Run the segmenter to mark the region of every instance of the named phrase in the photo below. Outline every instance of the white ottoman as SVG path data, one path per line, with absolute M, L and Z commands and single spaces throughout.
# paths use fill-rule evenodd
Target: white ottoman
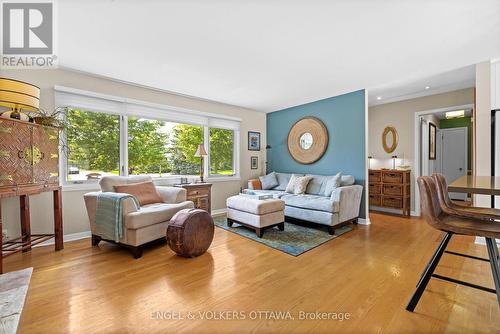
M 270 228 L 278 225 L 280 231 L 284 231 L 284 212 L 285 204 L 283 200 L 277 199 L 271 199 L 261 200 L 253 199 L 246 197 L 237 195 L 228 198 L 226 202 L 227 204 L 227 222 L 228 226 L 232 226 L 233 223 L 237 223 L 255 230 L 258 237 L 262 237 L 265 228 Z

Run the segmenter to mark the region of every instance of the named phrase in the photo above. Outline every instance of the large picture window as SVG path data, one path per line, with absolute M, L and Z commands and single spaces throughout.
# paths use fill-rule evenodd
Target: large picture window
M 195 156 L 198 145 L 203 143 L 208 153 L 204 167 L 209 179 L 238 177 L 239 122 L 224 118 L 218 118 L 201 113 L 164 109 L 160 106 L 153 106 L 137 101 L 130 102 L 114 97 L 107 99 L 104 95 L 88 96 L 79 92 L 73 94 L 56 90 L 56 103 L 57 107 L 71 106 L 66 108 L 67 127 L 63 139 L 63 154 L 61 154 L 62 182 L 69 184 L 94 183 L 104 176 L 115 175 L 149 175 L 154 178 L 174 178 L 182 176 L 191 176 L 195 179 L 200 173 L 200 158 Z

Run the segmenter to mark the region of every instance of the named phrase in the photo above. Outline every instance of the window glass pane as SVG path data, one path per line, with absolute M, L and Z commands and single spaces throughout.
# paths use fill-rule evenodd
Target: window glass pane
M 67 113 L 68 128 L 67 129 L 67 142 L 65 143 L 67 150 L 67 181 L 79 181 L 97 179 L 106 175 L 119 175 L 120 150 L 119 152 L 120 133 L 119 116 L 103 113 L 86 111 L 68 108 Z
M 210 128 L 210 174 L 215 175 L 235 175 L 234 166 L 234 154 L 233 150 L 234 132 L 233 130 Z
M 171 174 L 176 175 L 199 175 L 200 171 L 200 158 L 194 156 L 198 145 L 203 143 L 203 127 L 184 124 L 168 123 L 171 128 L 169 135 L 169 144 L 167 150 L 167 158 Z

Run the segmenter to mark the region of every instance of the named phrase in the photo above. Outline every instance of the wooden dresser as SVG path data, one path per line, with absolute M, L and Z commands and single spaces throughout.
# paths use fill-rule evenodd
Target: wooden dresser
M 187 190 L 187 200 L 194 203 L 195 208 L 203 209 L 209 213 L 211 213 L 211 191 L 212 183 L 191 183 L 189 184 L 176 184 L 175 187 L 181 187 Z
M 20 200 L 21 236 L 4 242 L 0 233 L 0 273 L 3 273 L 2 258 L 16 253 L 29 251 L 32 246 L 55 237 L 55 250 L 63 250 L 63 235 L 61 189 L 59 185 L 59 144 L 58 129 L 16 120 L 0 118 L 0 231 L 2 230 L 1 207 L 1 199 L 19 196 Z M 31 234 L 29 196 L 43 192 L 53 192 L 54 228 L 54 234 Z
M 410 170 L 381 170 L 369 169 L 369 203 L 370 207 L 377 207 L 397 209 L 402 210 L 402 215 L 409 216 L 411 208 L 410 205 L 411 201 L 410 194 Z

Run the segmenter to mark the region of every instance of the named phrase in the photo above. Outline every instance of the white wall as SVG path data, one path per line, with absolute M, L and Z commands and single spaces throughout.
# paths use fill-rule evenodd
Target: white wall
M 461 90 L 386 104 L 374 106 L 369 108 L 368 118 L 369 136 L 370 140 L 368 150 L 368 154 L 374 158 L 371 162 L 371 168 L 392 167 L 391 155 L 396 155 L 401 158 L 404 156 L 404 161 L 398 159 L 397 165 L 404 164 L 412 166 L 411 181 L 411 209 L 415 210 L 415 181 L 413 172 L 415 155 L 414 122 L 416 112 L 469 104 L 472 104 L 474 99 L 474 92 L 473 88 L 469 88 Z M 393 125 L 397 130 L 399 135 L 399 143 L 394 153 L 387 154 L 383 149 L 381 138 L 384 128 L 389 125 Z
M 256 177 L 262 172 L 265 159 L 266 132 L 266 114 L 239 107 L 174 94 L 123 83 L 66 70 L 2 70 L 2 77 L 6 77 L 33 83 L 41 88 L 41 108 L 51 111 L 54 107 L 54 86 L 58 85 L 156 103 L 213 113 L 228 115 L 241 118 L 240 141 L 240 164 L 241 180 L 233 181 L 218 182 L 213 185 L 212 204 L 213 209 L 224 209 L 226 198 L 238 192 L 248 179 Z M 83 199 L 83 194 L 88 191 L 63 191 L 63 206 L 64 234 L 72 234 L 89 230 L 88 218 L 86 212 Z M 32 233 L 48 233 L 52 231 L 52 211 L 47 209 L 52 206 L 52 199 L 50 194 L 42 194 L 31 197 Z M 10 198 L 2 201 L 2 214 L 4 229 L 8 229 L 8 236 L 13 237 L 20 234 L 19 218 L 19 198 Z M 258 152 L 247 151 L 247 131 L 257 131 L 261 133 L 261 145 L 262 151 Z M 250 170 L 250 156 L 259 156 L 259 170 Z

